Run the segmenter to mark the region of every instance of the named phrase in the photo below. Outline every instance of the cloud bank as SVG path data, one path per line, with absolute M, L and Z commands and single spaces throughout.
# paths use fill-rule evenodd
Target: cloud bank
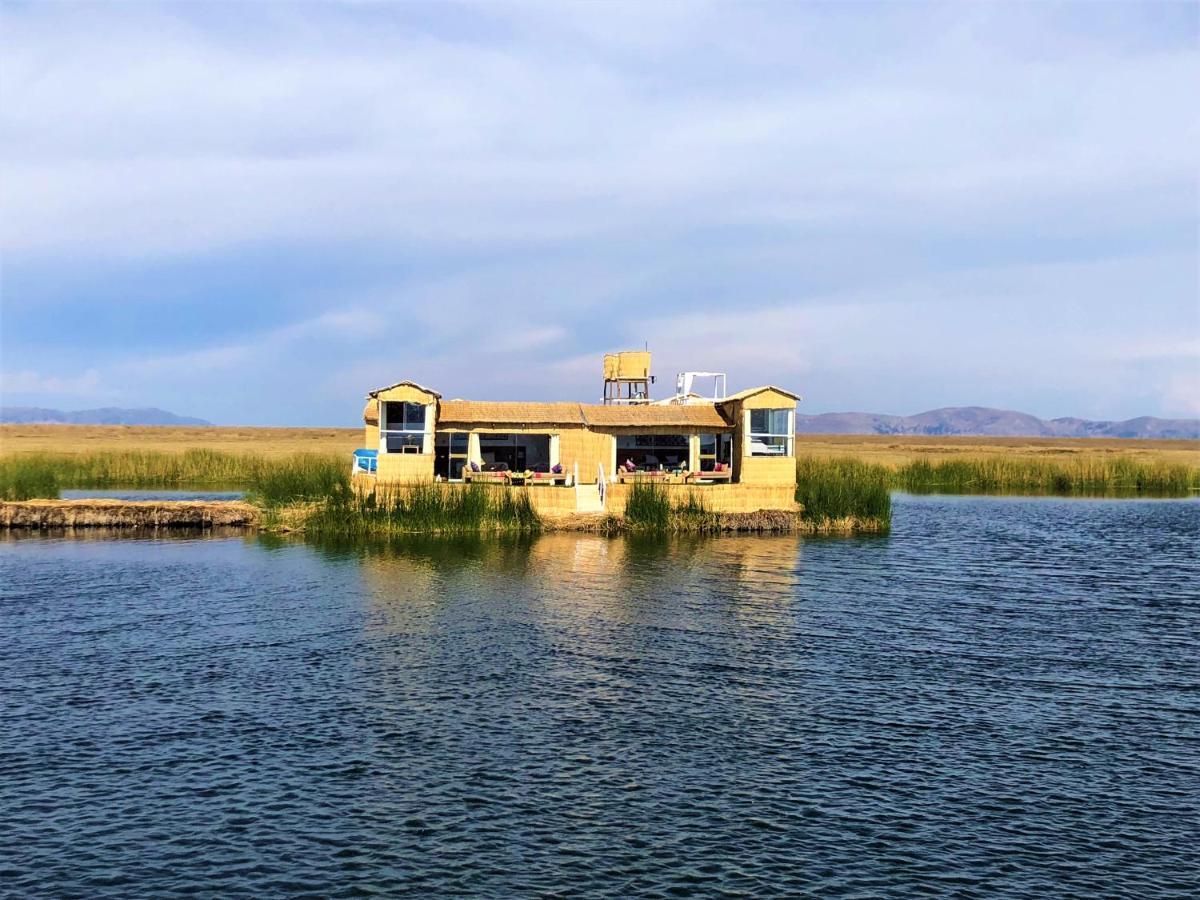
M 294 424 L 353 423 L 364 390 L 410 376 L 453 396 L 591 399 L 599 391 L 599 354 L 648 342 L 666 382 L 678 368 L 729 370 L 733 387 L 769 380 L 796 387 L 810 412 L 853 408 L 897 412 L 970 402 L 1100 418 L 1194 413 L 1200 371 L 1197 266 L 1197 8 L 1190 4 L 1044 6 L 712 4 L 489 4 L 4 5 L 5 54 L 0 59 L 3 402 L 59 402 L 74 386 L 92 402 L 157 405 L 219 421 Z

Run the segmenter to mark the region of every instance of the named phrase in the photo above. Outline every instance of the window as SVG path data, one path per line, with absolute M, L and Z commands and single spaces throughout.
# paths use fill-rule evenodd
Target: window
M 381 442 L 386 453 L 423 453 L 427 407 L 422 404 L 392 401 L 383 403 L 384 416 L 381 427 Z
M 717 462 L 727 466 L 731 464 L 732 456 L 732 436 L 728 434 L 700 434 L 699 439 L 699 471 L 714 471 Z
M 529 470 L 537 472 L 548 472 L 550 468 L 551 436 L 547 434 L 513 433 L 481 433 L 479 437 L 480 455 L 486 468 L 506 468 L 513 471 L 523 472 Z
M 435 435 L 435 475 L 448 480 L 460 480 L 462 476 L 462 471 L 468 462 L 469 436 L 466 432 L 440 432 Z
M 623 465 L 630 459 L 637 468 L 645 470 L 672 469 L 689 465 L 689 435 L 618 435 L 617 440 L 617 465 Z
M 794 438 L 792 422 L 794 409 L 756 409 L 750 411 L 750 424 L 749 443 L 751 456 L 791 456 L 793 452 L 793 444 Z

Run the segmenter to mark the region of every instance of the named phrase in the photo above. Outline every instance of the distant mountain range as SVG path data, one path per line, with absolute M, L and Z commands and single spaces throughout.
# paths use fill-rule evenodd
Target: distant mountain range
M 1162 419 L 1145 416 L 1122 421 L 1097 421 L 1068 417 L 1045 420 L 1026 413 L 982 407 L 950 407 L 927 411 L 911 416 L 900 416 L 856 412 L 797 415 L 797 432 L 805 434 L 860 434 L 1066 437 L 1153 438 L 1200 439 L 1200 419 Z
M 1171 439 L 1200 439 L 1200 419 L 1163 419 L 1145 416 L 1122 421 L 1096 421 L 1070 417 L 1046 420 L 1021 412 L 981 407 L 948 407 L 906 416 L 853 412 L 797 415 L 797 432 L 803 434 L 840 434 L 1076 437 Z M 212 426 L 207 420 L 182 416 L 156 408 L 107 408 L 73 411 L 31 407 L 0 407 L 0 423 L 27 424 L 138 425 Z
M 32 407 L 0 407 L 0 423 L 17 424 L 69 424 L 92 425 L 164 425 L 187 426 L 211 426 L 210 422 L 197 418 L 179 416 L 171 412 L 155 408 L 126 409 L 122 408 L 106 408 L 72 411 Z

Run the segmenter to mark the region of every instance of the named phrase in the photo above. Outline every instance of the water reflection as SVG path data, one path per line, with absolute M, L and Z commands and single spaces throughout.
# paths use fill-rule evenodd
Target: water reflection
M 873 541 L 754 537 L 634 539 L 552 533 L 536 539 L 433 539 L 336 545 L 293 538 L 77 533 L 68 538 L 6 536 L 0 543 L 0 707 L 0 815 L 10 840 L 0 850 L 4 887 L 16 896 L 315 895 L 908 895 L 947 888 L 972 897 L 1196 895 L 1193 836 L 1178 823 L 1198 821 L 1195 763 L 1200 504 L 920 499 L 899 500 L 893 536 Z
M 388 612 L 397 622 L 405 622 L 441 604 L 464 598 L 489 605 L 518 594 L 539 620 L 604 618 L 632 622 L 663 616 L 683 624 L 697 612 L 685 598 L 704 597 L 706 606 L 714 597 L 750 619 L 772 603 L 791 601 L 798 581 L 802 541 L 798 536 L 658 537 L 612 537 L 572 533 L 553 533 L 535 537 L 410 538 L 377 542 L 317 543 L 311 545 L 327 559 L 357 562 L 373 607 Z

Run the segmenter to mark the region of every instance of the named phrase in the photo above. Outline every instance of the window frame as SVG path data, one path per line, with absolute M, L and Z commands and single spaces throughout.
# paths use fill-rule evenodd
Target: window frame
M 728 432 L 707 432 L 698 435 L 697 466 L 699 471 L 715 471 L 715 466 L 718 462 L 732 467 L 733 447 L 733 435 Z M 713 438 L 713 453 L 706 453 L 704 447 L 704 440 L 707 436 Z
M 795 429 L 795 408 L 768 408 L 747 410 L 747 442 L 748 456 L 759 458 L 789 458 L 794 456 Z M 771 414 L 781 412 L 786 414 L 786 431 L 781 433 L 773 431 L 753 431 L 753 421 L 755 412 Z M 776 441 L 783 440 L 784 453 L 755 451 L 754 444 L 756 439 L 766 439 L 759 441 L 766 446 L 779 446 Z M 767 427 L 771 427 L 769 418 Z
M 380 445 L 383 452 L 391 454 L 414 453 L 408 447 L 416 447 L 415 454 L 425 454 L 425 439 L 429 417 L 429 405 L 408 401 L 383 401 L 380 425 Z M 401 409 L 401 427 L 393 427 L 392 413 L 397 404 Z M 409 416 L 410 409 L 421 409 L 421 421 L 410 423 Z M 398 449 L 391 449 L 388 438 L 393 436 L 400 436 L 401 440 Z
M 640 433 L 614 435 L 615 466 L 621 466 L 626 458 L 631 458 L 635 455 L 653 454 L 660 461 L 656 464 L 662 469 L 691 468 L 691 434 L 686 432 Z M 669 455 L 675 456 L 680 460 L 670 467 L 662 460 Z M 626 442 L 626 446 L 622 447 L 622 442 Z

